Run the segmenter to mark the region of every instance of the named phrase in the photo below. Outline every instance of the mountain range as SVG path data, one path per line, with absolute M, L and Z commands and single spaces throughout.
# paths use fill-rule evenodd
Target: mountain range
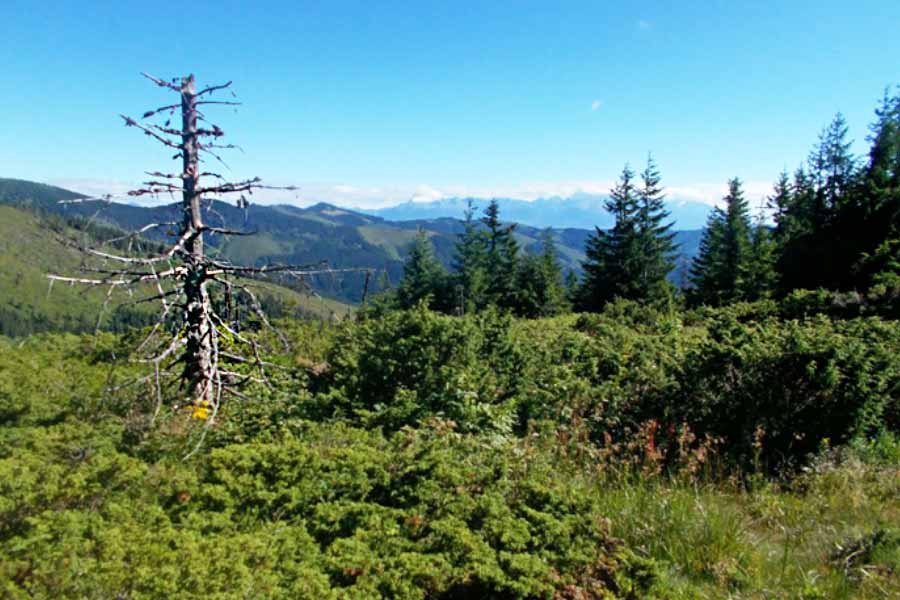
M 611 228 L 615 220 L 605 207 L 607 196 L 580 192 L 566 198 L 558 197 L 541 198 L 531 201 L 508 198 L 496 198 L 501 214 L 505 220 L 535 227 L 605 229 Z M 454 197 L 427 202 L 411 200 L 397 205 L 379 209 L 355 209 L 359 212 L 394 221 L 433 219 L 448 217 L 461 219 L 469 201 L 482 210 L 490 199 Z M 712 207 L 708 204 L 690 200 L 669 199 L 665 205 L 677 230 L 703 229 Z
M 462 209 L 451 215 L 398 220 L 322 203 L 303 208 L 290 205 L 252 205 L 246 210 L 224 202 L 214 201 L 210 213 L 213 224 L 233 229 L 253 230 L 257 235 L 224 238 L 212 236 L 210 246 L 235 263 L 253 265 L 268 263 L 309 264 L 324 261 L 334 268 L 360 267 L 375 269 L 383 273 L 369 289 L 376 291 L 396 284 L 402 276 L 403 262 L 420 227 L 428 233 L 439 260 L 449 267 L 452 262 L 456 235 L 462 231 Z M 148 223 L 180 220 L 181 210 L 179 204 L 145 207 L 114 203 L 99 207 L 96 203 L 60 204 L 60 200 L 72 200 L 83 196 L 69 190 L 43 184 L 13 179 L 0 179 L 0 204 L 46 212 L 68 218 L 92 218 L 101 223 L 127 230 L 134 230 Z M 554 227 L 552 233 L 564 271 L 580 272 L 587 238 L 593 231 L 594 221 L 585 218 L 580 227 Z M 351 303 L 360 302 L 366 279 L 362 273 L 315 278 L 310 284 L 324 296 Z M 680 244 L 679 266 L 671 276 L 675 283 L 681 282 L 688 262 L 697 252 L 702 231 L 691 229 L 676 232 L 676 243 Z M 543 227 L 537 227 L 521 222 L 514 231 L 524 251 L 538 251 Z M 442 202 L 443 210 L 465 206 L 464 200 Z M 506 206 L 513 215 L 507 215 L 501 205 L 501 217 L 512 222 L 516 203 Z M 160 232 L 156 238 L 166 238 L 166 232 Z M 400 206 L 394 214 L 401 216 Z M 567 206 L 565 200 L 557 206 Z

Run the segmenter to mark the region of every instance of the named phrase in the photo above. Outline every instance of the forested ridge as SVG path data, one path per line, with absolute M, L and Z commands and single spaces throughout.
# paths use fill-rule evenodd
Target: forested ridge
M 405 221 L 391 221 L 325 203 L 318 203 L 304 208 L 288 205 L 250 205 L 242 209 L 225 202 L 215 202 L 216 223 L 233 228 L 243 228 L 254 231 L 255 235 L 225 240 L 210 235 L 210 244 L 221 248 L 223 255 L 240 264 L 258 265 L 273 261 L 283 263 L 312 263 L 324 260 L 334 267 L 355 267 L 376 268 L 383 273 L 384 284 L 377 289 L 396 286 L 402 275 L 403 265 L 418 229 L 427 231 L 437 259 L 447 268 L 452 265 L 456 235 L 462 230 L 463 211 L 451 218 Z M 176 217 L 181 209 L 172 204 L 148 207 L 125 204 L 114 200 L 102 208 L 91 203 L 67 203 L 82 196 L 64 189 L 33 182 L 0 178 L 0 203 L 70 221 L 80 219 L 127 231 L 149 222 L 160 222 Z M 591 232 L 587 229 L 552 229 L 551 234 L 558 249 L 563 271 L 580 271 L 586 239 Z M 364 276 L 346 274 L 338 278 L 318 278 L 311 283 L 320 294 L 345 303 L 358 304 L 363 296 Z M 543 231 L 539 228 L 518 224 L 514 235 L 524 251 L 540 248 Z M 676 232 L 679 252 L 687 262 L 696 254 L 701 231 L 695 229 Z M 167 240 L 165 232 L 149 231 L 145 235 L 158 242 Z M 482 201 L 480 207 L 485 208 L 488 202 Z
M 131 323 L 96 333 L 12 331 L 0 340 L 0 587 L 8 598 L 549 598 L 562 600 L 661 598 L 890 598 L 900 594 L 900 99 L 888 93 L 877 109 L 864 157 L 851 156 L 846 127 L 839 115 L 825 130 L 801 168 L 777 178 L 769 203 L 771 220 L 754 218 L 738 178 L 731 179 L 721 207 L 712 213 L 694 264 L 680 264 L 664 199 L 664 170 L 650 157 L 637 169 L 626 165 L 607 203 L 616 224 L 587 238 L 582 277 L 565 272 L 551 231 L 527 249 L 495 204 L 469 208 L 452 240 L 450 268 L 437 258 L 432 236 L 424 229 L 412 234 L 397 286 L 370 297 L 345 319 L 248 318 L 239 330 L 224 322 L 214 350 L 223 358 L 222 377 L 237 390 L 213 410 L 191 397 L 183 377 L 135 359 L 153 321 Z M 106 239 L 100 230 L 59 219 L 60 236 Z M 33 214 L 2 208 L 24 236 L 36 232 Z M 76 269 L 63 244 L 52 257 Z M 161 320 L 158 329 L 177 336 L 177 322 Z M 7 307 L 12 323 L 28 305 Z M 77 311 L 100 309 L 95 298 Z

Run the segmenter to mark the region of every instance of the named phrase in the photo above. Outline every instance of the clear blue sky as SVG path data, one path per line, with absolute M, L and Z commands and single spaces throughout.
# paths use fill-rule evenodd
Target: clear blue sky
M 224 110 L 220 119 L 231 140 L 247 150 L 230 159 L 235 176 L 253 175 L 304 185 L 303 201 L 316 194 L 353 203 L 378 203 L 378 197 L 463 192 L 533 195 L 614 180 L 625 161 L 640 164 L 652 150 L 669 187 L 706 193 L 735 174 L 758 187 L 772 181 L 781 167 L 793 168 L 804 158 L 820 130 L 839 109 L 845 113 L 861 151 L 874 106 L 886 84 L 900 83 L 900 3 L 895 0 L 843 2 L 643 2 L 638 7 L 622 2 L 183 2 L 26 2 L 6 0 L 0 4 L 0 73 L 0 175 L 56 182 L 82 180 L 82 188 L 139 180 L 142 170 L 167 167 L 165 151 L 119 123 L 117 113 L 137 114 L 168 99 L 137 74 L 143 70 L 165 78 L 193 71 L 202 83 L 231 79 L 244 105 L 236 115 Z

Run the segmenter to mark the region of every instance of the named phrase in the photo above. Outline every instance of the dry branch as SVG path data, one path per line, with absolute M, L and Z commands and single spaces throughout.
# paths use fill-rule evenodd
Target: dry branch
M 234 230 L 224 222 L 221 228 L 204 223 L 204 212 L 215 214 L 211 198 L 241 193 L 237 206 L 247 208 L 246 194 L 258 189 L 297 190 L 294 186 L 279 187 L 266 185 L 257 177 L 231 183 L 218 173 L 200 170 L 202 152 L 225 164 L 215 151 L 240 148 L 234 144 L 215 142 L 225 135 L 221 128 L 207 121 L 197 108 L 201 105 L 238 105 L 238 101 L 201 99 L 230 87 L 232 82 L 208 86 L 197 92 L 192 75 L 167 81 L 142 72 L 143 76 L 159 87 L 177 93 L 180 101 L 143 112 L 142 121 L 167 114 L 165 123 L 145 123 L 121 114 L 126 126 L 133 127 L 170 149 L 178 150 L 172 159 L 181 159 L 181 172 L 146 171 L 152 179 L 121 196 L 108 195 L 67 201 L 63 204 L 101 203 L 92 220 L 115 198 L 130 198 L 160 194 L 181 195 L 182 221 L 150 223 L 106 243 L 139 240 L 141 235 L 163 227 L 177 228 L 177 237 L 162 252 L 147 257 L 122 255 L 101 248 L 81 247 L 86 256 L 102 262 L 101 267 L 82 266 L 82 272 L 97 274 L 97 278 L 48 274 L 49 281 L 94 286 L 108 286 L 104 310 L 115 288 L 131 291 L 136 285 L 151 284 L 156 292 L 133 303 L 160 302 L 160 313 L 148 334 L 136 348 L 135 361 L 152 365 L 154 373 L 139 380 L 154 384 L 156 404 L 153 419 L 159 415 L 163 400 L 161 385 L 164 376 L 174 375 L 172 368 L 181 364 L 180 378 L 188 396 L 192 416 L 205 421 L 207 427 L 215 421 L 224 394 L 248 399 L 235 388 L 251 383 L 268 384 L 267 368 L 281 368 L 264 360 L 257 342 L 215 311 L 212 299 L 215 288 L 223 290 L 227 299 L 243 297 L 263 326 L 272 330 L 286 347 L 288 341 L 272 326 L 256 294 L 240 278 L 282 274 L 305 281 L 314 275 L 365 272 L 368 288 L 369 268 L 331 268 L 326 264 L 242 266 L 210 257 L 205 250 L 205 234 L 220 236 L 250 235 L 254 232 Z M 242 372 L 224 367 L 226 363 L 251 368 L 256 374 Z M 216 179 L 217 185 L 200 186 L 202 176 Z M 181 111 L 180 127 L 171 125 L 175 111 Z M 232 339 L 234 347 L 221 348 L 224 338 Z M 197 445 L 188 456 L 197 452 L 205 436 L 205 428 Z M 209 124 L 199 129 L 198 119 Z M 107 267 L 107 263 L 117 263 L 119 268 Z

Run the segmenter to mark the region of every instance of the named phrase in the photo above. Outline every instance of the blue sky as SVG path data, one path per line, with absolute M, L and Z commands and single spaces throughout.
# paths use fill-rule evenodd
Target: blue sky
M 806 156 L 819 131 L 839 109 L 846 116 L 861 152 L 873 109 L 886 84 L 900 83 L 900 2 L 693 2 L 318 2 L 25 2 L 6 0 L 0 4 L 0 68 L 4 82 L 0 96 L 0 175 L 61 183 L 85 191 L 117 191 L 150 169 L 169 168 L 166 151 L 121 125 L 117 113 L 138 114 L 167 100 L 166 94 L 139 77 L 140 70 L 167 78 L 193 71 L 202 83 L 231 79 L 244 107 L 217 114 L 231 141 L 246 149 L 229 160 L 235 178 L 257 174 L 275 183 L 297 183 L 303 188 L 289 200 L 301 203 L 322 200 L 365 206 L 454 195 L 533 197 L 606 189 L 627 160 L 638 167 L 652 150 L 673 196 L 711 200 L 718 196 L 728 176 L 741 176 L 752 195 L 762 195 L 783 166 L 792 169 Z

